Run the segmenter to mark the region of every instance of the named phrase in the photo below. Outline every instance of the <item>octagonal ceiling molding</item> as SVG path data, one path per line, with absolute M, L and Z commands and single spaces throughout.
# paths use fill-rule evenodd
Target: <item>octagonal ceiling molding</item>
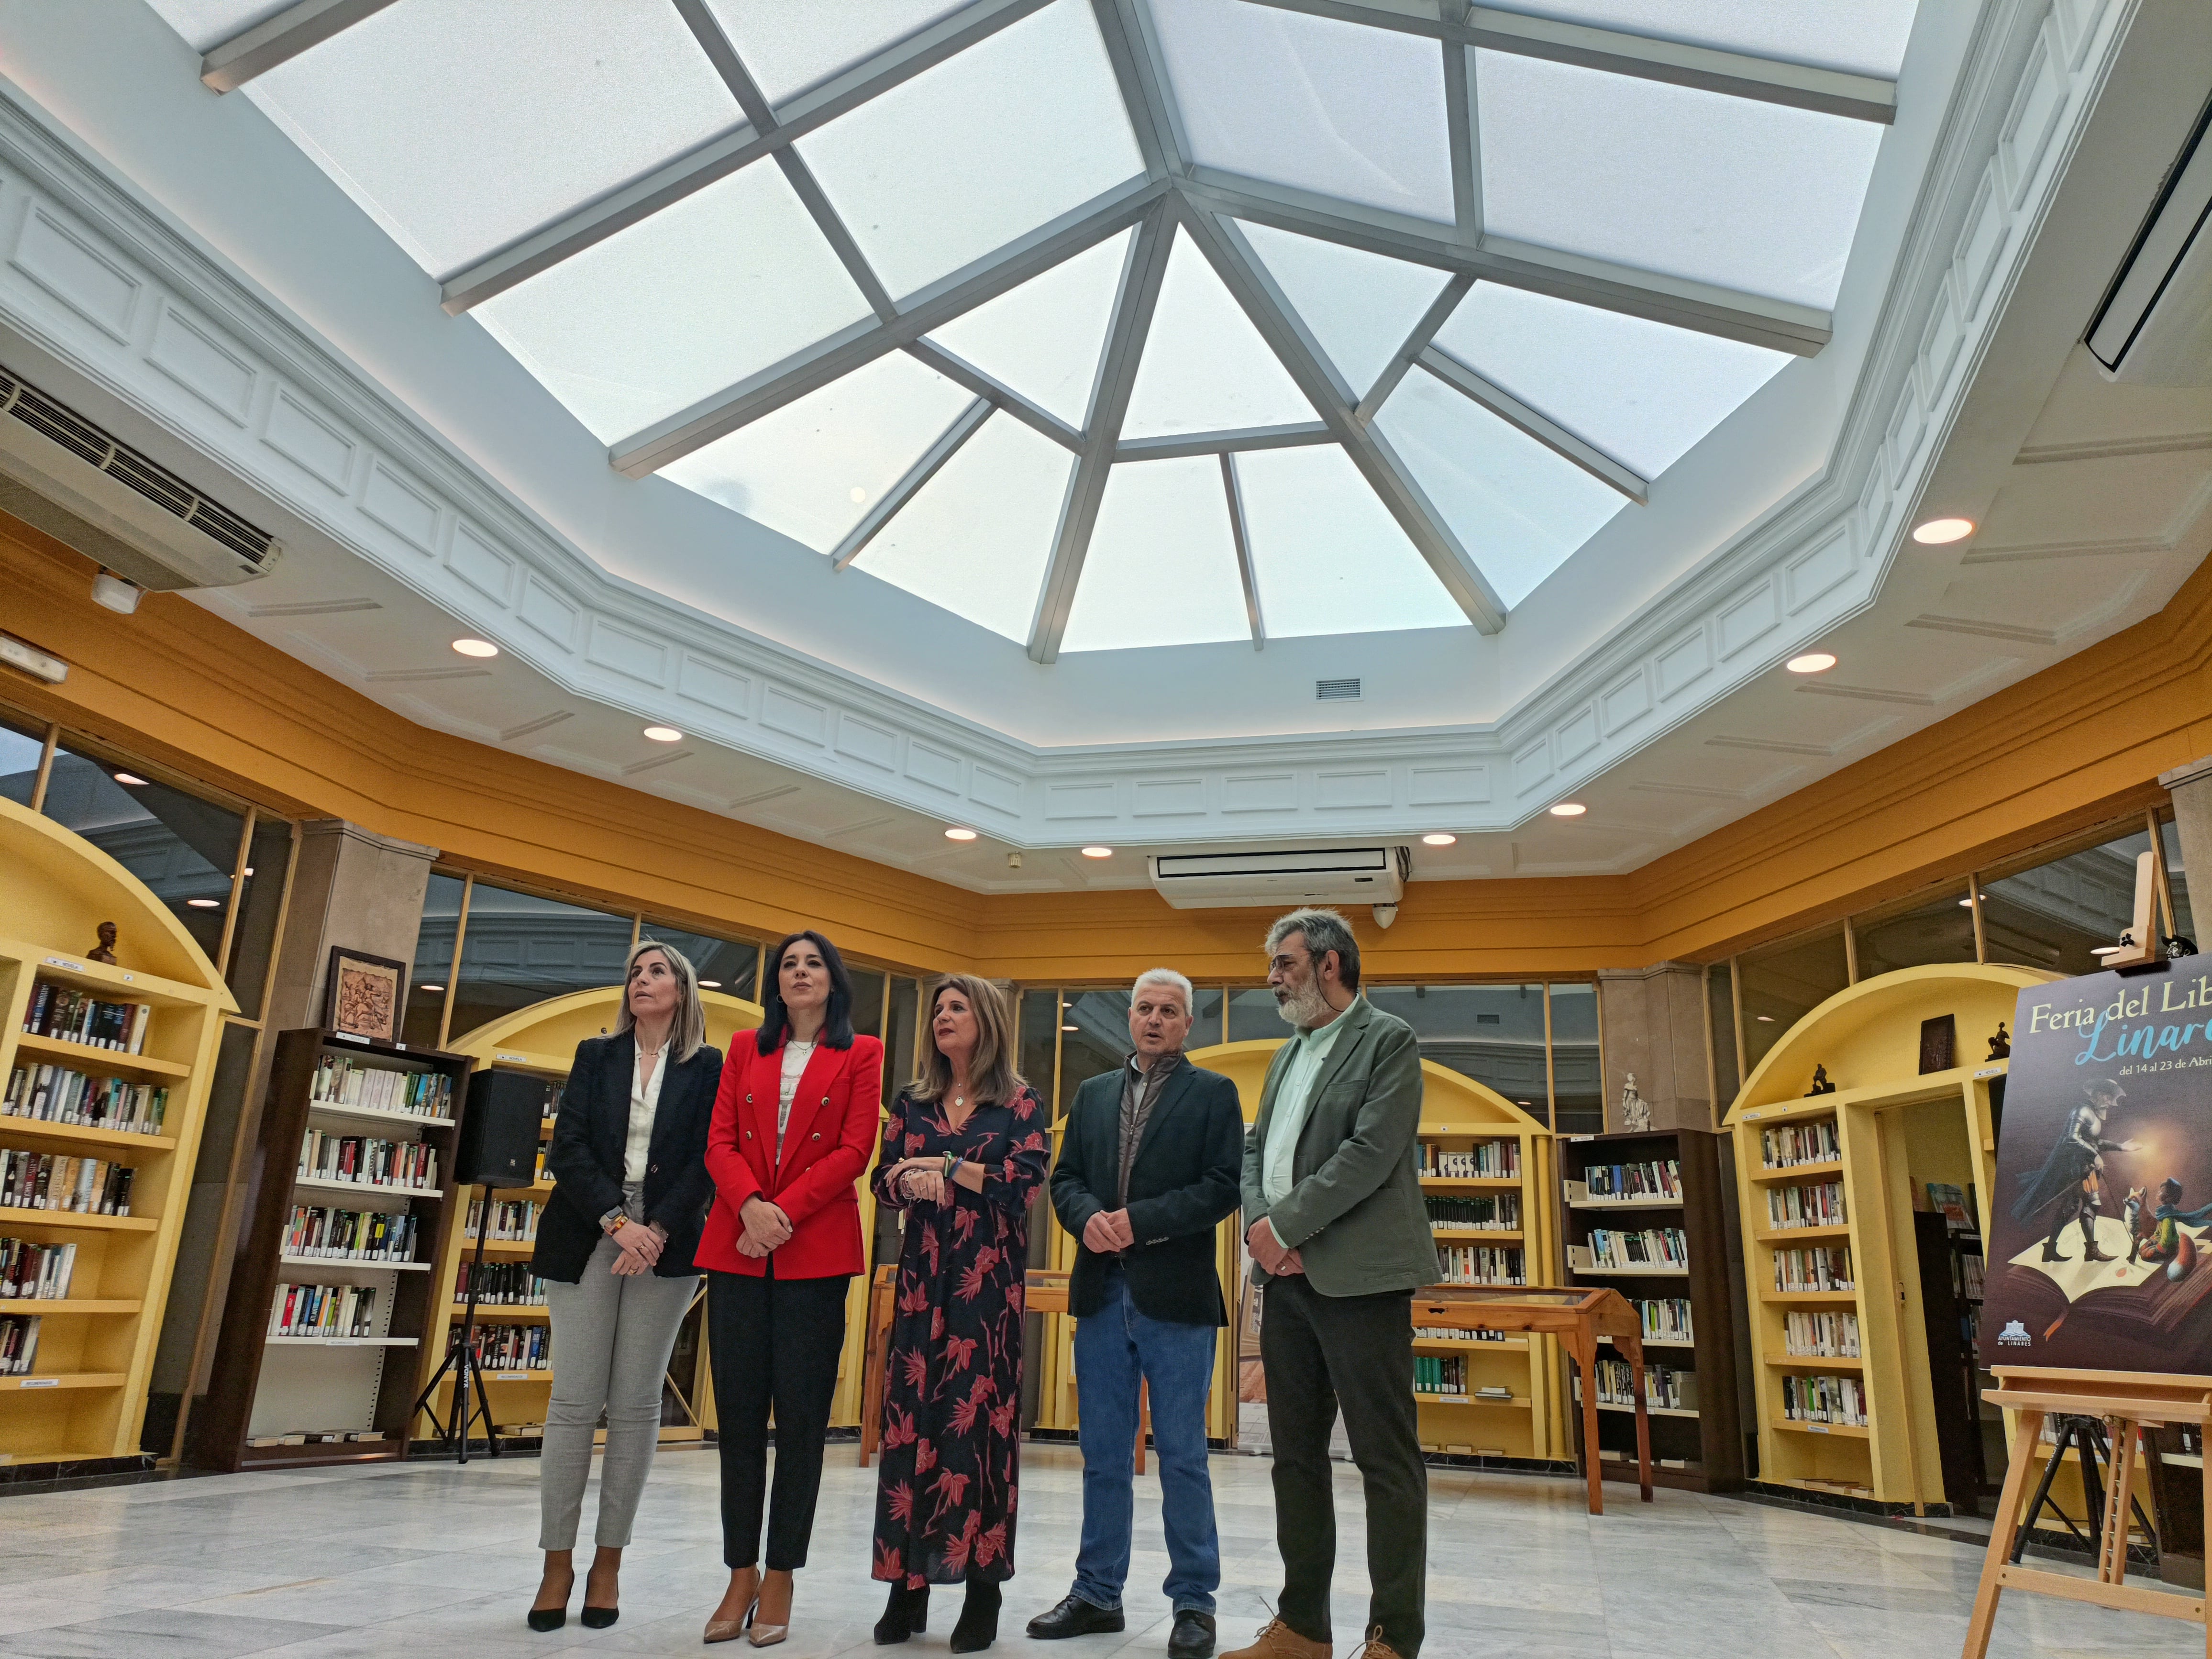
M 1987 9 L 1914 210 L 1852 404 L 1826 471 L 1709 556 L 1697 570 L 1491 725 L 1056 749 L 1018 742 L 610 574 L 170 221 L 46 129 L 33 100 L 10 85 L 0 106 L 0 320 L 337 544 L 585 698 L 920 811 L 962 817 L 1014 846 L 1121 837 L 1154 842 L 1512 829 L 1871 603 L 2122 36 L 2127 0 L 2060 0 L 2050 9 L 1996 0 Z

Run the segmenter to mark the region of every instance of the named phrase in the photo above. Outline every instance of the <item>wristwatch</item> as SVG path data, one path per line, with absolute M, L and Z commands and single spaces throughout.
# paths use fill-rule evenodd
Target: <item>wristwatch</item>
M 629 1219 L 623 1209 L 616 1207 L 605 1213 L 599 1219 L 599 1224 L 605 1234 L 612 1237 Z

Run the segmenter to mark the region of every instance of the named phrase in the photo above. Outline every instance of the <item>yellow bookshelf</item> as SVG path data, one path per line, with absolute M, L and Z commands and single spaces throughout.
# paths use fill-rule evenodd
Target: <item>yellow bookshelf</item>
M 168 1089 L 161 1133 L 148 1135 L 0 1115 L 0 1148 L 97 1158 L 134 1169 L 129 1218 L 0 1206 L 0 1236 L 78 1246 L 69 1298 L 0 1301 L 0 1313 L 42 1319 L 32 1372 L 0 1378 L 0 1462 L 41 1465 L 137 1455 L 149 1371 L 179 1239 L 223 1014 L 237 1007 L 215 967 L 160 899 L 119 863 L 73 832 L 7 799 L 0 800 L 0 1079 L 21 1068 L 52 1065 Z M 35 984 L 43 980 L 85 992 L 104 1001 L 147 1005 L 149 1025 L 138 1055 L 23 1031 Z M 83 956 L 102 921 L 118 924 L 118 964 L 94 963 Z

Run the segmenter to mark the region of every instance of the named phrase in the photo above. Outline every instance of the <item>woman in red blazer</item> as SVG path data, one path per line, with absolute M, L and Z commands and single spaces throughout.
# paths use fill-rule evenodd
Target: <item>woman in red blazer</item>
M 722 1516 L 730 1586 L 704 1633 L 708 1644 L 744 1636 L 757 1648 L 783 1641 L 788 1627 L 795 1571 L 805 1562 L 844 1329 L 849 1280 L 866 1268 L 856 1185 L 875 1150 L 882 1103 L 883 1045 L 852 1030 L 852 984 L 836 949 L 811 929 L 779 941 L 764 959 L 764 1022 L 757 1034 L 732 1041 L 712 1115 L 705 1163 L 717 1190 L 694 1260 L 708 1275 L 708 1338 L 719 1419 Z M 770 1406 L 774 1407 L 777 1454 L 763 1576 L 760 1552 Z

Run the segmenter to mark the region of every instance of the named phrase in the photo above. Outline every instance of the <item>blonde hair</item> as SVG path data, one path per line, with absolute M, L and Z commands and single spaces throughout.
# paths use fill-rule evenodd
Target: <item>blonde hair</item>
M 628 994 L 629 982 L 639 960 L 647 953 L 657 951 L 665 957 L 678 983 L 678 1004 L 670 1028 L 669 1041 L 678 1063 L 688 1062 L 705 1043 L 706 1034 L 704 1013 L 694 966 L 674 947 L 650 939 L 641 939 L 626 957 L 619 1007 L 614 1029 L 617 1036 L 632 1032 L 635 1023 Z
M 992 982 L 968 974 L 945 975 L 932 987 L 924 1028 L 927 1043 L 921 1074 L 908 1088 L 915 1099 L 934 1102 L 941 1098 L 951 1086 L 951 1065 L 935 1043 L 933 1024 L 940 997 L 949 990 L 959 991 L 969 1002 L 978 1026 L 977 1043 L 970 1061 L 969 1084 L 975 1104 L 1004 1104 L 1027 1085 L 1016 1068 L 1013 1020 L 1006 994 Z

